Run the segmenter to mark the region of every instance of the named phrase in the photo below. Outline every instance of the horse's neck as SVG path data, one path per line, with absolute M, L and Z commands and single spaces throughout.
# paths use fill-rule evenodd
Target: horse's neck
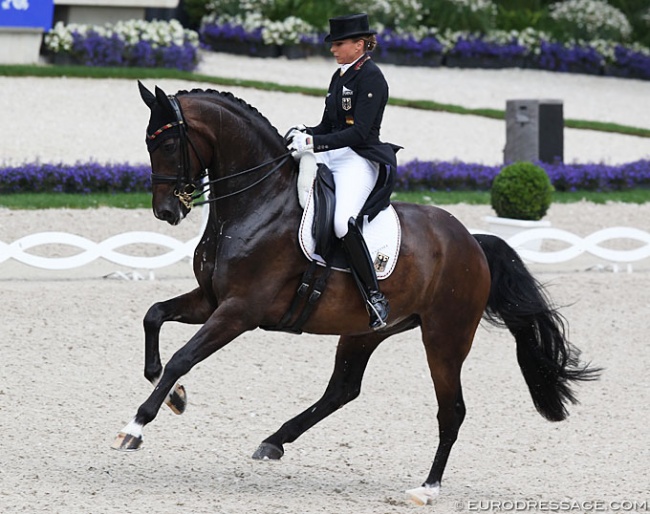
M 245 222 L 249 225 L 256 225 L 260 226 L 279 221 L 290 221 L 286 218 L 300 211 L 296 188 L 297 178 L 297 169 L 291 157 L 289 160 L 267 178 L 247 189 L 247 187 L 264 177 L 277 163 L 272 164 L 241 178 L 233 179 L 232 183 L 225 181 L 227 185 L 224 189 L 218 187 L 211 189 L 211 196 L 215 198 L 225 195 L 233 195 L 216 201 L 211 204 L 211 215 L 222 222 Z M 210 180 L 217 178 L 211 176 Z

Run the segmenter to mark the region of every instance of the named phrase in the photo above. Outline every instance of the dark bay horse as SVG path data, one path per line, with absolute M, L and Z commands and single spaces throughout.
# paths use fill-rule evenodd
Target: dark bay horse
M 277 130 L 257 110 L 229 93 L 194 90 L 169 96 L 156 86 L 155 95 L 140 84 L 140 93 L 151 112 L 146 138 L 152 165 L 153 210 L 156 217 L 176 226 L 187 214 L 201 187 L 209 188 L 210 216 L 194 255 L 194 271 L 199 287 L 175 298 L 154 304 L 145 315 L 145 376 L 155 388 L 131 421 L 117 437 L 113 448 L 133 451 L 141 446 L 143 427 L 153 420 L 164 402 L 179 414 L 186 406 L 185 390 L 177 381 L 197 364 L 247 331 L 277 326 L 293 300 L 309 264 L 298 245 L 297 236 L 302 211 L 296 194 L 297 168 Z M 579 351 L 565 339 L 565 322 L 514 250 L 498 237 L 483 235 L 472 236 L 458 220 L 444 210 L 429 206 L 395 203 L 402 228 L 400 255 L 392 275 L 382 282 L 382 289 L 390 300 L 391 311 L 386 328 L 376 331 L 369 330 L 367 313 L 351 274 L 333 271 L 328 286 L 304 326 L 305 332 L 340 335 L 333 373 L 322 398 L 264 440 L 254 454 L 254 459 L 281 459 L 286 443 L 291 443 L 311 427 L 359 395 L 364 370 L 375 348 L 390 336 L 419 326 L 438 403 L 439 443 L 430 472 L 418 494 L 426 501 L 438 492 L 445 466 L 465 415 L 460 373 L 481 318 L 508 328 L 516 340 L 518 362 L 537 410 L 551 422 L 566 418 L 566 404 L 576 402 L 571 386 L 573 382 L 597 378 L 599 371 L 579 362 Z M 174 354 L 163 369 L 159 352 L 159 334 L 162 324 L 169 321 L 202 325 L 193 337 Z

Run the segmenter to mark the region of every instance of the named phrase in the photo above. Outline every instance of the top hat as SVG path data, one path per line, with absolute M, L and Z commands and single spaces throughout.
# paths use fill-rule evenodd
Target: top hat
M 329 19 L 330 28 L 330 32 L 323 41 L 328 42 L 340 41 L 358 36 L 376 34 L 376 31 L 370 29 L 369 24 L 368 15 L 364 13 L 356 14 L 337 17 Z

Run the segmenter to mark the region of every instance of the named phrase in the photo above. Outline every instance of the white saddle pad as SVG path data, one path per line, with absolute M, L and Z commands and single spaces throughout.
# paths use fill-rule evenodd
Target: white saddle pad
M 401 239 L 401 230 L 398 216 L 392 205 L 376 216 L 370 224 L 365 218 L 363 228 L 363 235 L 374 263 L 378 280 L 387 279 L 394 269 L 397 262 Z M 313 186 L 312 186 L 305 205 L 298 236 L 300 245 L 306 257 L 311 260 L 324 264 L 324 259 L 314 252 L 316 244 L 312 234 L 312 227 L 314 215 Z

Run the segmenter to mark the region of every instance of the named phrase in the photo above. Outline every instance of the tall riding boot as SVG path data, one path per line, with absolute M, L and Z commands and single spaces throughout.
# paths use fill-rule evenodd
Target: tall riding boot
M 367 310 L 370 317 L 370 327 L 376 330 L 384 327 L 390 310 L 387 299 L 379 290 L 375 269 L 369 252 L 362 234 L 353 217 L 348 222 L 348 232 L 341 240 L 345 252 L 348 258 L 352 273 L 365 301 Z

